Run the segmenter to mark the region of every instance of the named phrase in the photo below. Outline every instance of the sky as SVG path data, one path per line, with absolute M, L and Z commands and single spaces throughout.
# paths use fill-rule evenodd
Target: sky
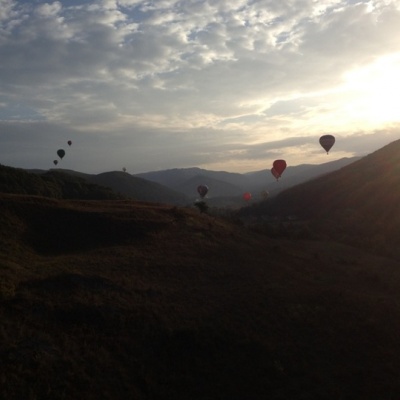
M 21 168 L 51 169 L 57 167 L 89 173 L 98 173 L 125 169 L 131 174 L 175 168 L 198 167 L 213 170 L 242 173 L 270 169 L 275 159 L 285 159 L 288 166 L 324 163 L 342 158 L 368 155 L 400 137 L 400 0 L 166 0 L 30 1 L 0 0 L 0 164 Z M 337 141 L 328 156 L 319 144 L 319 136 L 333 134 Z M 57 149 L 64 149 L 67 155 L 61 160 L 57 155 Z

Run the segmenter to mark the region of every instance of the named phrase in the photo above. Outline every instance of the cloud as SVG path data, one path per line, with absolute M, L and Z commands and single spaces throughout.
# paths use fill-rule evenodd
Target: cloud
M 290 0 L 278 2 L 271 0 L 200 0 L 192 1 L 162 0 L 154 2 L 136 0 L 68 1 L 24 1 L 0 0 L 0 119 L 24 146 L 25 135 L 15 133 L 23 127 L 38 139 L 50 141 L 67 133 L 80 134 L 84 143 L 97 145 L 96 154 L 113 153 L 108 166 L 121 162 L 140 170 L 179 166 L 235 165 L 235 159 L 240 170 L 274 155 L 273 146 L 278 145 L 284 150 L 290 141 L 299 140 L 295 162 L 307 161 L 308 143 L 323 130 L 345 136 L 375 133 L 379 127 L 369 120 L 370 128 L 350 112 L 349 93 L 344 87 L 347 73 L 373 63 L 386 55 L 400 53 L 397 32 L 400 21 L 399 1 Z M 13 152 L 6 155 L 0 145 L 0 158 L 14 165 L 26 159 Z M 104 168 L 104 163 L 89 155 L 91 169 Z M 0 131 L 0 143 L 9 143 L 9 136 Z M 38 126 L 49 127 L 44 134 L 38 134 Z M 46 158 L 36 154 L 32 163 Z M 391 125 L 399 120 L 378 120 Z M 76 169 L 86 166 L 81 160 Z

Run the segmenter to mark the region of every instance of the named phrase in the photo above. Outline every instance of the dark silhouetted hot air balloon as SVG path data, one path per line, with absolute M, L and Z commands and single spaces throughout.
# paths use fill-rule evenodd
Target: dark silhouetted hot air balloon
M 243 195 L 243 199 L 248 202 L 251 198 L 252 196 L 250 192 L 245 192 Z
M 320 137 L 319 141 L 320 145 L 324 148 L 328 155 L 330 149 L 331 149 L 335 142 L 335 137 L 332 135 L 324 135 Z
M 67 142 L 70 147 L 72 145 L 72 141 L 70 140 Z
M 58 160 L 54 160 L 53 162 L 55 166 L 56 165 L 58 164 Z
M 59 149 L 57 152 L 57 154 L 60 158 L 61 160 L 65 155 L 65 151 L 63 149 Z
M 199 185 L 197 188 L 198 193 L 200 194 L 201 198 L 204 198 L 208 192 L 209 189 L 208 186 L 204 185 Z
M 287 165 L 285 160 L 275 160 L 273 163 L 273 168 L 279 175 L 280 178 L 282 174 L 286 168 Z
M 278 180 L 280 176 L 280 174 L 276 171 L 274 167 L 272 169 L 271 167 L 271 172 L 274 177 Z

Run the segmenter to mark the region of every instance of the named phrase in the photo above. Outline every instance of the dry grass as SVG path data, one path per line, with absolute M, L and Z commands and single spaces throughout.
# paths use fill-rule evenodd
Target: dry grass
M 400 272 L 397 262 L 332 242 L 274 239 L 253 232 L 226 220 L 202 214 L 197 210 L 129 201 L 65 201 L 14 195 L 0 195 L 1 216 L 0 235 L 0 399 L 238 399 L 396 399 L 400 397 L 400 318 Z

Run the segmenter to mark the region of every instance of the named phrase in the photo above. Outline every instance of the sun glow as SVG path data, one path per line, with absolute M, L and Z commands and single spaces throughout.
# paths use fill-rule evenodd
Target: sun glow
M 400 67 L 400 52 L 392 55 L 383 57 L 374 63 L 362 68 L 347 73 L 345 77 L 346 81 L 344 89 L 347 94 L 348 99 L 344 107 L 344 111 L 354 117 L 352 118 L 363 120 L 371 125 L 377 125 L 391 122 L 400 121 L 400 81 L 399 77 Z

